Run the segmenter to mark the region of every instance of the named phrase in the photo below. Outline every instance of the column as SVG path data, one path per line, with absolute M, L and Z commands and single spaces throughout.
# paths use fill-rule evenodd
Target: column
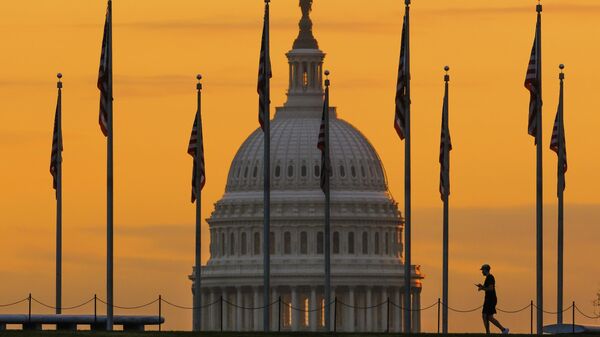
M 415 288 L 415 291 L 413 301 L 414 301 L 413 308 L 420 309 L 421 307 L 421 288 Z M 415 327 L 415 331 L 420 333 L 421 329 L 421 312 L 420 310 L 415 312 L 415 321 L 414 325 Z
M 216 308 L 218 308 L 218 303 L 216 304 L 211 305 L 213 306 L 206 307 L 205 311 L 209 314 L 208 316 L 208 320 L 206 326 L 206 330 L 215 330 L 215 322 L 218 321 L 218 316 L 216 316 Z M 209 289 L 210 293 L 209 303 L 206 303 L 207 305 L 215 302 L 217 298 L 216 290 L 214 289 Z
M 353 287 L 349 287 L 348 292 L 348 300 L 347 304 L 349 305 L 344 308 L 344 309 L 348 311 L 348 319 L 346 323 L 346 327 L 345 331 L 348 332 L 353 332 L 355 331 L 354 326 L 355 328 L 355 308 L 354 308 L 356 305 L 355 300 L 354 289 Z
M 223 330 L 226 331 L 229 329 L 229 309 L 230 305 L 226 302 L 229 300 L 227 290 L 228 289 L 224 288 L 222 290 L 222 295 L 223 299 L 222 304 L 222 310 Z
M 386 330 L 389 317 L 388 308 L 392 309 L 390 308 L 392 307 L 388 305 L 387 300 L 388 302 L 388 297 L 387 288 L 383 287 L 382 289 L 381 296 L 381 302 L 385 304 L 380 306 L 381 318 L 381 328 L 380 326 L 381 331 L 385 331 Z
M 207 307 L 203 307 L 201 311 L 202 318 L 200 330 L 203 331 L 207 331 L 209 326 L 210 319 L 210 315 L 209 310 Z M 210 290 L 208 290 L 202 292 L 202 301 L 201 299 L 202 306 L 204 306 L 210 303 Z
M 310 311 L 309 316 L 309 323 L 310 331 L 317 331 L 318 319 L 317 321 L 318 315 L 317 317 L 318 311 L 319 303 L 317 303 L 316 287 L 311 287 L 310 297 L 309 304 Z
M 402 311 L 398 306 L 403 307 L 402 306 L 401 297 L 400 298 L 401 293 L 400 288 L 395 288 L 394 291 L 394 297 L 393 301 L 397 306 L 394 306 L 394 316 L 393 314 L 394 330 L 396 332 L 401 332 L 402 324 Z
M 337 325 L 336 319 L 336 311 L 337 309 L 335 301 L 336 295 L 336 289 L 333 285 L 331 288 L 331 293 L 330 316 L 331 328 L 333 332 L 336 328 L 335 325 Z M 337 317 L 338 320 L 340 318 L 338 317 Z
M 365 328 L 366 332 L 372 332 L 372 319 L 373 315 L 372 313 L 373 309 L 368 307 L 372 307 L 372 291 L 371 287 L 367 286 L 365 290 L 365 307 L 367 307 L 367 309 L 365 309 L 366 322 L 366 326 Z
M 298 296 L 298 290 L 296 286 L 292 286 L 291 289 L 291 303 L 292 307 L 291 312 L 291 320 L 292 322 L 291 327 L 292 331 L 299 331 L 300 313 L 299 309 L 300 307 Z
M 271 331 L 278 331 L 279 324 L 280 320 L 279 313 L 279 301 L 278 303 L 279 296 L 278 292 L 277 287 L 272 287 L 272 292 L 273 296 L 270 303 L 274 303 L 271 307 Z
M 255 308 L 253 311 L 253 330 L 256 331 L 262 331 L 261 323 L 262 321 L 261 317 L 262 311 L 262 309 L 258 309 L 262 304 L 260 300 L 261 294 L 260 287 L 254 287 L 253 290 L 253 307 Z
M 242 307 L 244 306 L 243 299 L 242 287 L 237 287 L 236 302 L 236 321 L 235 323 L 236 331 L 242 331 L 243 322 L 244 320 L 243 315 L 244 317 L 244 311 Z
M 411 304 L 412 314 L 411 318 L 412 332 L 417 332 L 418 330 L 418 321 L 419 311 L 416 311 L 419 309 L 418 302 L 417 288 L 412 288 L 411 291 Z

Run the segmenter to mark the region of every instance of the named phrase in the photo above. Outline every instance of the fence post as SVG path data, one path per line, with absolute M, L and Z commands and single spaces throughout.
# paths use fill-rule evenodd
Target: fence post
M 441 300 L 442 299 L 438 298 L 437 307 L 437 333 L 440 334 L 440 316 L 441 304 Z
M 533 314 L 534 310 L 533 305 L 533 300 L 531 300 L 530 305 L 530 334 L 534 335 L 533 334 Z
M 391 298 L 387 297 L 387 305 L 386 322 L 386 333 L 389 333 L 390 331 L 390 299 Z
M 94 323 L 97 323 L 97 294 L 94 294 Z
M 279 296 L 278 299 L 278 332 L 282 331 L 281 330 L 281 305 L 282 301 L 281 300 L 281 296 Z
M 32 297 L 31 293 L 29 293 L 28 300 L 28 319 L 30 323 L 31 321 L 31 315 L 32 301 Z
M 572 333 L 575 333 L 575 313 L 576 305 L 574 300 L 572 303 Z
M 162 297 L 163 296 L 159 295 L 158 302 L 158 316 L 159 328 L 159 332 L 161 331 L 162 327 L 161 317 L 162 315 Z
M 333 311 L 334 316 L 333 323 L 333 332 L 336 332 L 337 326 L 337 297 L 338 296 L 334 297 L 334 313 Z
M 223 332 L 223 297 L 221 294 L 220 299 L 220 331 Z

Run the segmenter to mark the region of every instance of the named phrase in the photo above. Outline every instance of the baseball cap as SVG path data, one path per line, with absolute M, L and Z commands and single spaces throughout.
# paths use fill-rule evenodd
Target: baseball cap
M 489 264 L 483 264 L 480 269 L 481 270 L 490 270 L 491 268 Z

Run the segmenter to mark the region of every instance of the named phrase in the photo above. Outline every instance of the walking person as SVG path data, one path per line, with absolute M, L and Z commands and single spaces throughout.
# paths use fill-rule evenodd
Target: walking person
M 484 291 L 485 293 L 484 302 L 482 311 L 482 315 L 483 321 L 487 334 L 490 334 L 490 322 L 496 326 L 503 334 L 509 334 L 509 329 L 502 326 L 502 324 L 493 316 L 496 314 L 496 310 L 497 298 L 495 288 L 495 280 L 494 276 L 490 272 L 491 268 L 489 264 L 484 264 L 481 268 L 482 274 L 486 277 L 483 285 L 481 284 L 476 284 L 478 291 Z

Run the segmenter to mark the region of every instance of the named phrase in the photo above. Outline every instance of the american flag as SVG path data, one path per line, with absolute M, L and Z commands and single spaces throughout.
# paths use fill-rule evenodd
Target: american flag
M 198 122 L 199 112 L 197 112 L 194 121 L 190 139 L 187 152 L 193 157 L 194 161 L 193 168 L 192 181 L 192 185 L 191 202 L 194 203 L 197 198 L 196 190 L 198 157 L 199 158 L 200 168 L 200 190 L 202 190 L 206 182 L 205 169 L 203 142 L 202 127 L 198 128 Z M 197 149 L 197 145 L 198 135 L 199 137 L 200 147 L 197 155 L 196 153 Z
M 441 134 L 440 151 L 439 159 L 440 167 L 440 177 L 439 190 L 442 200 L 445 200 L 446 197 L 450 195 L 450 183 L 449 179 L 446 182 L 446 174 L 449 177 L 449 167 L 446 167 L 445 154 L 445 148 L 448 143 L 448 157 L 452 148 L 448 119 L 448 95 L 447 90 L 444 97 L 443 105 L 442 118 Z
M 539 70 L 540 51 L 538 49 L 538 43 L 540 28 L 540 19 L 538 15 L 536 27 L 536 32 L 534 40 L 529 63 L 524 84 L 526 89 L 530 92 L 529 114 L 528 123 L 528 134 L 536 138 L 536 145 L 537 143 L 537 115 L 539 110 L 538 103 L 538 97 L 540 84 L 539 77 L 540 77 Z
M 59 169 L 59 165 L 62 161 L 63 142 L 62 141 L 62 132 L 60 127 L 61 119 L 61 92 L 59 88 L 59 90 L 55 116 L 53 134 L 52 146 L 50 166 L 50 172 L 53 178 L 53 187 L 56 191 L 58 181 Z
M 329 93 L 328 80 L 326 80 L 325 96 L 318 140 L 317 146 L 321 153 L 321 161 L 320 182 L 320 186 L 325 194 L 329 189 L 329 181 L 328 176 L 330 173 L 329 150 L 329 132 L 328 128 L 329 124 Z
M 401 140 L 405 139 L 406 106 L 407 100 L 409 99 L 407 93 L 407 86 L 409 78 L 407 67 L 407 51 L 409 47 L 408 45 L 406 16 L 405 15 L 402 29 L 401 48 L 397 84 L 397 88 L 395 100 L 395 113 L 394 126 Z
M 272 77 L 271 65 L 269 49 L 269 41 L 268 37 L 269 31 L 269 4 L 266 2 L 265 8 L 264 23 L 262 35 L 261 44 L 257 90 L 259 97 L 259 116 L 258 116 L 261 127 L 264 131 L 264 120 L 270 118 L 269 111 L 265 109 L 270 102 L 269 91 L 269 81 Z
M 556 153 L 559 157 L 558 169 L 559 185 L 559 192 L 560 190 L 562 181 L 562 192 L 565 188 L 565 184 L 564 175 L 568 169 L 566 149 L 566 144 L 564 127 L 563 106 L 563 92 L 561 87 L 558 109 L 554 124 L 550 145 L 550 149 Z M 561 171 L 561 167 L 559 151 L 563 152 L 562 153 L 562 173 Z M 559 125 L 560 127 L 560 137 L 559 134 Z
M 110 77 L 112 72 L 111 65 L 112 52 L 110 44 L 111 24 L 111 1 L 109 0 L 107 11 L 102 44 L 102 48 L 98 80 L 97 82 L 97 86 L 101 93 L 100 102 L 100 107 L 99 122 L 102 133 L 107 137 L 109 133 L 109 110 L 112 99 L 110 89 Z

